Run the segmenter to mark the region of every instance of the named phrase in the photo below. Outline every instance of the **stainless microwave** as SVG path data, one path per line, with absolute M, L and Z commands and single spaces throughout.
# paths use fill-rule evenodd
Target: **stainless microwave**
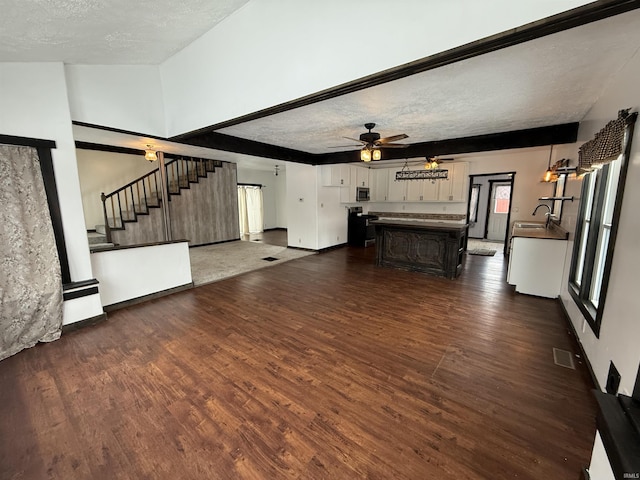
M 358 202 L 365 201 L 369 201 L 370 199 L 370 189 L 367 187 L 356 187 L 356 201 Z

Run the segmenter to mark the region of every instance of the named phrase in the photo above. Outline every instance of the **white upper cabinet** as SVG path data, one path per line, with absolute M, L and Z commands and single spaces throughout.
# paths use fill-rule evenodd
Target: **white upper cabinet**
M 370 177 L 371 201 L 378 202 L 384 202 L 388 200 L 388 191 L 389 173 L 390 169 L 370 169 Z
M 448 180 L 439 180 L 440 184 L 438 196 L 438 201 L 449 202 L 465 202 L 467 197 L 468 187 L 469 164 L 466 162 L 457 162 L 445 164 L 441 167 L 449 171 Z
M 352 167 L 352 174 L 352 178 L 355 178 L 355 187 L 370 187 L 370 182 L 369 176 L 371 171 L 369 168 L 361 167 Z
M 407 201 L 416 202 L 429 202 L 438 201 L 438 194 L 441 181 L 423 180 L 410 180 L 404 182 L 407 183 Z
M 388 192 L 387 201 L 394 202 L 403 202 L 407 201 L 407 181 L 395 181 L 395 175 L 397 171 L 401 171 L 401 169 L 389 169 L 388 184 Z
M 346 164 L 339 164 L 335 165 L 321 165 L 322 185 L 325 186 L 332 186 L 343 187 L 352 185 L 351 176 L 351 167 Z
M 469 166 L 468 162 L 443 163 L 442 168 L 448 170 L 448 180 L 395 180 L 396 172 L 403 170 L 399 168 L 391 168 L 371 169 L 354 166 L 339 165 L 323 166 L 323 184 L 327 185 L 344 187 L 349 186 L 340 197 L 343 203 L 355 201 L 355 187 L 370 187 L 371 201 L 376 202 L 465 202 L 467 197 Z M 345 172 L 345 167 L 352 172 Z

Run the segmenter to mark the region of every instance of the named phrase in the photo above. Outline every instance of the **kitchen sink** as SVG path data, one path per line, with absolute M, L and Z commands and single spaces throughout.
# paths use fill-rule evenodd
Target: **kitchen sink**
M 537 223 L 516 222 L 515 221 L 514 226 L 517 228 L 523 228 L 542 229 L 546 229 L 546 228 L 545 224 Z

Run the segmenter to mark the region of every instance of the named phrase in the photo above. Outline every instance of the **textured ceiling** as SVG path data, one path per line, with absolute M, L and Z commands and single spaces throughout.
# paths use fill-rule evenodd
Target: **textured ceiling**
M 159 64 L 192 42 L 225 18 L 246 4 L 247 0 L 33 0 L 0 0 L 0 62 L 37 62 L 58 61 L 72 64 Z
M 348 148 L 331 148 L 351 143 L 341 137 L 356 137 L 364 131 L 363 123 L 376 122 L 375 130 L 383 136 L 407 133 L 406 144 L 537 127 L 581 120 L 614 74 L 637 52 L 640 45 L 640 9 L 634 11 L 388 83 L 296 109 L 219 130 L 225 134 L 313 153 L 337 152 Z M 249 1 L 243 0 L 128 1 L 124 0 L 0 0 L 0 61 L 58 61 L 83 64 L 158 64 L 190 43 Z M 164 151 L 237 162 L 240 166 L 269 169 L 283 162 L 162 141 Z M 143 148 L 145 143 L 161 143 L 146 139 L 74 127 L 74 135 L 79 141 Z
M 226 134 L 314 153 L 336 152 L 349 149 L 334 147 L 351 143 L 341 137 L 356 137 L 365 130 L 362 124 L 375 121 L 377 132 L 384 136 L 406 133 L 410 137 L 402 143 L 413 143 L 456 138 L 580 121 L 598 97 L 611 75 L 615 74 L 640 48 L 640 9 L 624 14 L 398 80 L 324 101 L 219 130 Z

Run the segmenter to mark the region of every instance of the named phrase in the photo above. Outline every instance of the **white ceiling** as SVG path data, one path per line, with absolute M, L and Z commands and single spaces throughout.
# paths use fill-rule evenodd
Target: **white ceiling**
M 342 137 L 358 138 L 359 134 L 365 132 L 364 122 L 376 122 L 375 130 L 384 137 L 405 132 L 409 137 L 402 143 L 412 143 L 448 139 L 580 121 L 604 89 L 609 77 L 617 72 L 640 48 L 640 9 L 629 13 L 610 18 L 388 83 L 299 108 L 218 130 L 222 133 L 313 153 L 337 152 L 350 148 L 331 148 L 352 143 Z
M 0 62 L 63 62 L 69 64 L 159 64 L 189 44 L 244 5 L 247 0 L 0 0 Z

